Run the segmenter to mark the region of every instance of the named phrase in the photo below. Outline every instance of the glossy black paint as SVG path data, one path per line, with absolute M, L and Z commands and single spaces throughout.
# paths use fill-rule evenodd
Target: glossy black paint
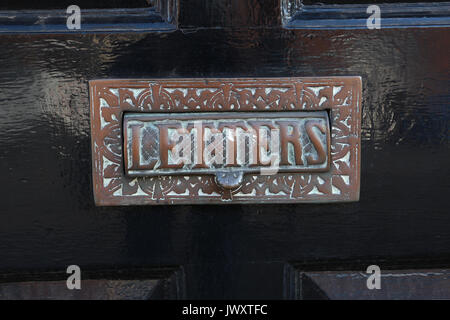
M 187 298 L 283 298 L 283 270 L 288 263 L 314 263 L 330 269 L 361 261 L 361 270 L 365 269 L 364 263 L 400 264 L 399 268 L 421 268 L 431 264 L 446 268 L 450 263 L 449 168 L 450 28 L 410 28 L 406 29 L 309 31 L 283 29 L 279 24 L 279 11 L 267 9 L 275 4 L 265 1 L 261 7 L 248 0 L 246 6 L 254 19 L 247 19 L 240 13 L 237 18 L 228 10 L 219 10 L 225 1 L 210 1 L 218 6 L 208 11 L 196 1 L 189 2 L 206 16 L 200 15 L 192 8 L 180 12 L 180 30 L 174 32 L 94 34 L 29 34 L 0 36 L 0 241 L 0 272 L 20 274 L 65 270 L 68 265 L 77 264 L 84 270 L 126 270 L 136 267 L 155 268 L 174 266 L 184 270 Z M 359 203 L 308 205 L 266 205 L 95 207 L 92 194 L 88 88 L 87 81 L 92 79 L 123 78 L 335 76 L 360 75 L 363 80 L 362 158 L 361 199 Z

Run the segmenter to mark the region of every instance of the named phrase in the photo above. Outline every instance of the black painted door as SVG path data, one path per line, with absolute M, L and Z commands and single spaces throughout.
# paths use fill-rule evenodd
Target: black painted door
M 381 29 L 367 27 L 369 1 L 346 1 L 365 5 L 350 7 L 340 2 L 331 12 L 314 6 L 315 1 L 256 0 L 182 0 L 151 2 L 99 2 L 99 6 L 81 0 L 81 29 L 67 29 L 66 3 L 46 1 L 24 5 L 6 2 L 0 6 L 0 268 L 1 275 L 0 298 L 206 298 L 210 299 L 355 298 L 380 298 L 450 297 L 446 270 L 450 265 L 450 217 L 446 198 L 449 192 L 450 7 L 448 3 L 381 5 Z M 361 196 L 359 202 L 342 204 L 143 206 L 124 207 L 96 207 L 93 200 L 88 81 L 94 79 L 123 78 L 171 78 L 341 76 L 361 76 L 363 81 Z M 68 265 L 80 266 L 83 290 L 69 291 L 66 287 Z M 369 290 L 366 285 L 368 265 L 377 265 L 381 268 L 382 290 Z M 115 9 L 82 10 L 108 4 Z

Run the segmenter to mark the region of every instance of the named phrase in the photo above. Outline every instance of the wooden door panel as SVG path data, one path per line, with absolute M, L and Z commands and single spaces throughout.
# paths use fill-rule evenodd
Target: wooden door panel
M 366 273 L 363 268 L 354 271 L 348 270 L 322 271 L 307 271 L 299 269 L 298 266 L 288 265 L 285 270 L 285 299 L 312 300 L 425 300 L 430 299 L 441 300 L 450 298 L 450 286 L 449 271 L 446 269 L 420 269 L 416 268 L 409 270 L 401 270 L 383 269 L 380 277 L 379 288 L 368 287 L 367 283 L 370 279 L 371 273 Z
M 449 189 L 449 69 L 450 30 L 446 27 L 367 30 L 309 30 L 283 27 L 278 1 L 233 1 L 230 7 L 226 1 L 181 1 L 177 26 L 162 32 L 150 28 L 143 32 L 134 32 L 126 28 L 109 32 L 83 32 L 13 33 L 2 27 L 0 37 L 0 190 L 2 204 L 0 219 L 0 273 L 34 273 L 39 270 L 65 270 L 68 265 L 76 264 L 86 271 L 97 267 L 127 269 L 134 267 L 151 268 L 182 266 L 185 270 L 187 298 L 284 298 L 283 276 L 285 263 L 319 262 L 327 270 L 349 270 L 348 261 L 385 261 L 396 265 L 396 269 L 429 269 L 427 261 L 437 261 L 431 269 L 446 269 L 450 260 L 450 222 L 446 199 Z M 360 202 L 344 204 L 208 205 L 145 207 L 98 207 L 94 205 L 91 164 L 89 100 L 88 81 L 94 79 L 123 78 L 250 77 L 346 76 L 362 76 L 363 87 L 361 177 Z M 328 261 L 342 260 L 337 268 Z M 46 278 L 39 274 L 29 281 Z M 234 9 L 246 14 L 233 15 Z
M 181 299 L 185 298 L 185 282 L 183 268 L 137 269 L 129 269 L 109 270 L 104 268 L 100 271 L 96 270 L 84 270 L 81 274 L 82 276 L 79 289 L 68 289 L 67 281 L 70 274 L 64 274 L 59 271 L 51 272 L 47 271 L 31 273 L 3 274 L 0 284 L 0 300 L 140 300 Z

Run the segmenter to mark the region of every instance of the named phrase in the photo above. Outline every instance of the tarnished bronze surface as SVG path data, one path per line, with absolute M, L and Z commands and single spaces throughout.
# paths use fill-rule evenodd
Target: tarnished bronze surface
M 226 79 L 123 80 L 96 80 L 90 82 L 94 193 L 97 205 L 110 205 L 200 203 L 320 202 L 343 201 L 355 201 L 359 199 L 361 81 L 359 77 L 327 78 Z

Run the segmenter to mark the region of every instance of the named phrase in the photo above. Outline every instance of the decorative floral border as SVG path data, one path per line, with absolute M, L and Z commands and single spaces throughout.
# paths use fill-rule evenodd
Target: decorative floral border
M 327 78 L 223 79 L 94 80 L 89 82 L 90 92 L 94 197 L 97 205 L 187 204 L 212 203 L 270 203 L 359 201 L 360 171 L 361 81 L 361 77 L 333 77 Z M 242 187 L 232 193 L 221 190 L 216 184 L 213 175 L 172 176 L 129 178 L 124 175 L 122 148 L 122 123 L 123 111 L 168 113 L 179 112 L 302 111 L 329 110 L 331 122 L 331 168 L 329 172 L 321 173 L 280 173 L 270 176 L 245 174 Z

